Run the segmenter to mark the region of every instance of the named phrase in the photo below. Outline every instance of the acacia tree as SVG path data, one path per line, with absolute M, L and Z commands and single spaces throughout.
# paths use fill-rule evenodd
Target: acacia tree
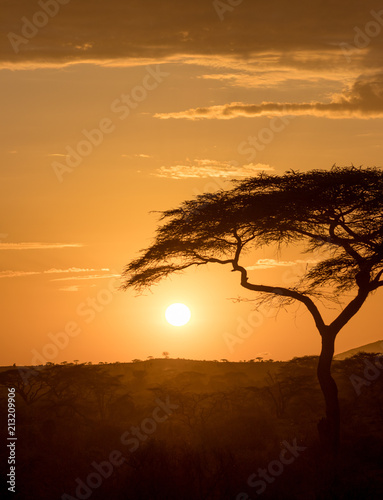
M 141 256 L 127 265 L 124 271 L 122 288 L 134 287 L 139 290 L 151 286 L 170 275 L 191 267 L 214 263 L 230 266 L 232 271 L 238 272 L 241 286 L 263 297 L 278 297 L 281 305 L 297 301 L 305 306 L 311 315 L 321 338 L 322 346 L 317 369 L 318 379 L 325 399 L 326 415 L 318 424 L 319 435 L 336 451 L 339 444 L 340 418 L 337 386 L 331 374 L 335 338 L 344 325 L 355 315 L 370 294 L 383 285 L 383 171 L 373 168 L 334 167 L 330 170 L 313 170 L 306 172 L 289 171 L 282 175 L 261 174 L 235 183 L 233 189 L 204 194 L 184 202 L 177 208 L 162 212 L 154 243 L 142 252 Z M 244 254 L 251 250 L 275 246 L 279 249 L 286 245 L 298 245 L 306 252 L 314 252 L 322 257 L 307 269 L 292 286 L 281 286 L 250 280 L 248 271 L 242 262 Z M 332 322 L 326 323 L 321 310 L 323 297 L 330 297 L 344 305 Z

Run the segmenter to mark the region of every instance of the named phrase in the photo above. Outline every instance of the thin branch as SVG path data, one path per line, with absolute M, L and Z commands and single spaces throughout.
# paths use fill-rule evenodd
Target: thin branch
M 227 239 L 223 238 L 213 235 L 212 234 L 212 238 L 216 241 L 219 241 L 225 244 L 228 244 L 234 246 L 236 245 L 236 242 L 232 241 L 228 241 Z
M 330 243 L 343 247 L 347 254 L 354 258 L 354 259 L 361 268 L 366 260 L 355 250 L 351 246 L 352 240 L 347 239 L 336 235 L 334 231 L 336 225 L 330 225 L 329 230 L 330 237 L 331 239 Z M 323 236 L 317 235 L 308 231 L 303 230 L 299 229 L 296 229 L 296 232 L 309 237 L 326 243 L 329 240 Z
M 371 291 L 375 290 L 382 286 L 383 286 L 383 281 L 375 280 L 372 282 L 372 286 L 370 288 Z M 381 274 L 380 272 L 379 274 Z
M 194 251 L 190 252 L 197 258 L 201 260 L 203 262 L 199 263 L 193 263 L 188 265 L 196 265 L 204 263 L 211 263 L 228 264 L 232 264 L 233 260 L 234 259 L 229 259 L 223 260 L 211 257 L 204 257 L 198 254 L 198 253 Z
M 381 282 L 379 280 L 383 273 L 383 269 L 381 269 L 375 277 L 373 281 L 371 282 L 373 283 L 377 283 Z

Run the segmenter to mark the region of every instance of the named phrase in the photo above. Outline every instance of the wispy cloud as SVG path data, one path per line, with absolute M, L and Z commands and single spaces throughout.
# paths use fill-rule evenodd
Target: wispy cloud
M 250 68 L 248 63 L 241 65 L 233 61 L 227 61 L 225 65 L 227 69 L 228 73 L 208 73 L 198 76 L 197 79 L 208 80 L 214 82 L 222 88 L 239 87 L 252 89 L 257 88 L 283 88 L 283 85 L 296 88 L 304 88 L 305 90 L 309 87 L 333 88 L 340 80 L 344 82 L 346 78 L 355 80 L 356 76 L 355 69 L 343 69 L 340 64 L 339 71 L 324 74 L 319 68 L 307 69 L 301 69 L 295 73 L 292 72 L 292 64 L 288 64 L 286 60 L 276 65 L 275 61 L 271 64 L 259 57 L 257 61 L 252 61 Z
M 45 274 L 49 274 L 68 273 L 73 273 L 92 272 L 101 271 L 105 272 L 109 272 L 110 270 L 109 268 L 95 269 L 84 268 L 70 267 L 72 268 L 64 269 L 59 269 L 53 268 L 42 272 Z
M 59 291 L 70 292 L 78 292 L 81 288 L 85 288 L 84 286 L 78 285 L 69 285 L 71 286 L 67 286 L 60 288 L 59 287 Z M 94 287 L 97 285 L 90 285 L 90 287 Z
M 141 158 L 145 159 L 152 158 L 152 156 L 150 155 L 145 154 L 141 153 L 142 154 L 121 154 L 121 157 L 126 158 L 132 159 L 137 158 Z
M 292 267 L 298 265 L 312 265 L 318 263 L 318 261 L 313 259 L 301 260 L 300 259 L 293 261 L 278 261 L 274 259 L 259 259 L 254 265 L 248 266 L 245 268 L 250 271 L 253 270 L 260 270 L 273 268 L 280 267 Z
M 50 280 L 53 281 L 60 281 L 87 280 L 102 279 L 120 277 L 120 275 L 116 274 L 105 274 L 101 275 L 93 274 L 95 275 L 80 276 L 76 276 L 61 278 L 57 278 Z
M 59 289 L 60 291 L 73 292 L 78 292 L 80 288 L 81 287 L 79 287 L 75 285 L 71 286 L 64 287 Z
M 98 269 L 93 269 L 72 267 L 67 269 L 57 269 L 53 268 L 48 270 L 42 271 L 20 271 L 8 270 L 0 272 L 0 278 L 10 278 L 28 276 L 35 275 L 54 274 L 71 273 L 76 274 L 81 273 L 98 272 L 109 272 L 110 274 L 110 269 L 106 268 Z M 107 274 L 97 274 L 99 275 L 80 276 L 76 275 L 71 277 L 52 279 L 51 281 L 67 280 L 72 279 L 72 280 L 83 279 L 89 279 L 113 277 L 115 275 Z
M 31 242 L 9 243 L 0 243 L 0 250 L 25 250 L 48 249 L 54 249 L 76 247 L 83 247 L 83 244 L 73 243 L 53 243 Z
M 333 95 L 332 100 L 328 103 L 317 102 L 301 103 L 288 102 L 283 103 L 275 102 L 263 102 L 259 104 L 248 104 L 237 102 L 222 105 L 194 108 L 179 112 L 158 113 L 153 116 L 162 119 L 186 119 L 190 120 L 211 119 L 219 119 L 224 120 L 242 117 L 254 117 L 276 115 L 294 115 L 298 116 L 309 115 L 318 117 L 337 118 L 375 118 L 383 116 L 383 73 L 361 77 L 341 93 Z
M 0 278 L 8 278 L 21 277 L 26 276 L 42 274 L 40 272 L 34 271 L 15 271 L 7 270 L 5 271 L 0 271 Z
M 188 162 L 185 164 L 170 166 L 163 166 L 156 170 L 152 175 L 159 177 L 177 179 L 221 177 L 224 178 L 235 178 L 248 177 L 262 171 L 271 171 L 275 169 L 269 165 L 260 163 L 256 164 L 252 163 L 240 166 L 235 163 L 237 162 L 223 161 L 219 161 L 208 159 L 196 159 L 192 162 Z

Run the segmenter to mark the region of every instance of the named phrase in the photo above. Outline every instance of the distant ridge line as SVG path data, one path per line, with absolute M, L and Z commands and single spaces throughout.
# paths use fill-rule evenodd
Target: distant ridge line
M 383 340 L 378 341 L 354 348 L 338 354 L 334 356 L 334 359 L 338 360 L 342 360 L 350 357 L 361 352 L 374 353 L 383 353 Z

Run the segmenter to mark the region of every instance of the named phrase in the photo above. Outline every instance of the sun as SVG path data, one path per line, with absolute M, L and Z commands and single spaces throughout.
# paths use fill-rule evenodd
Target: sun
M 176 326 L 182 326 L 189 322 L 191 315 L 190 309 L 184 304 L 180 303 L 172 303 L 166 310 L 165 315 L 166 319 L 171 325 Z

